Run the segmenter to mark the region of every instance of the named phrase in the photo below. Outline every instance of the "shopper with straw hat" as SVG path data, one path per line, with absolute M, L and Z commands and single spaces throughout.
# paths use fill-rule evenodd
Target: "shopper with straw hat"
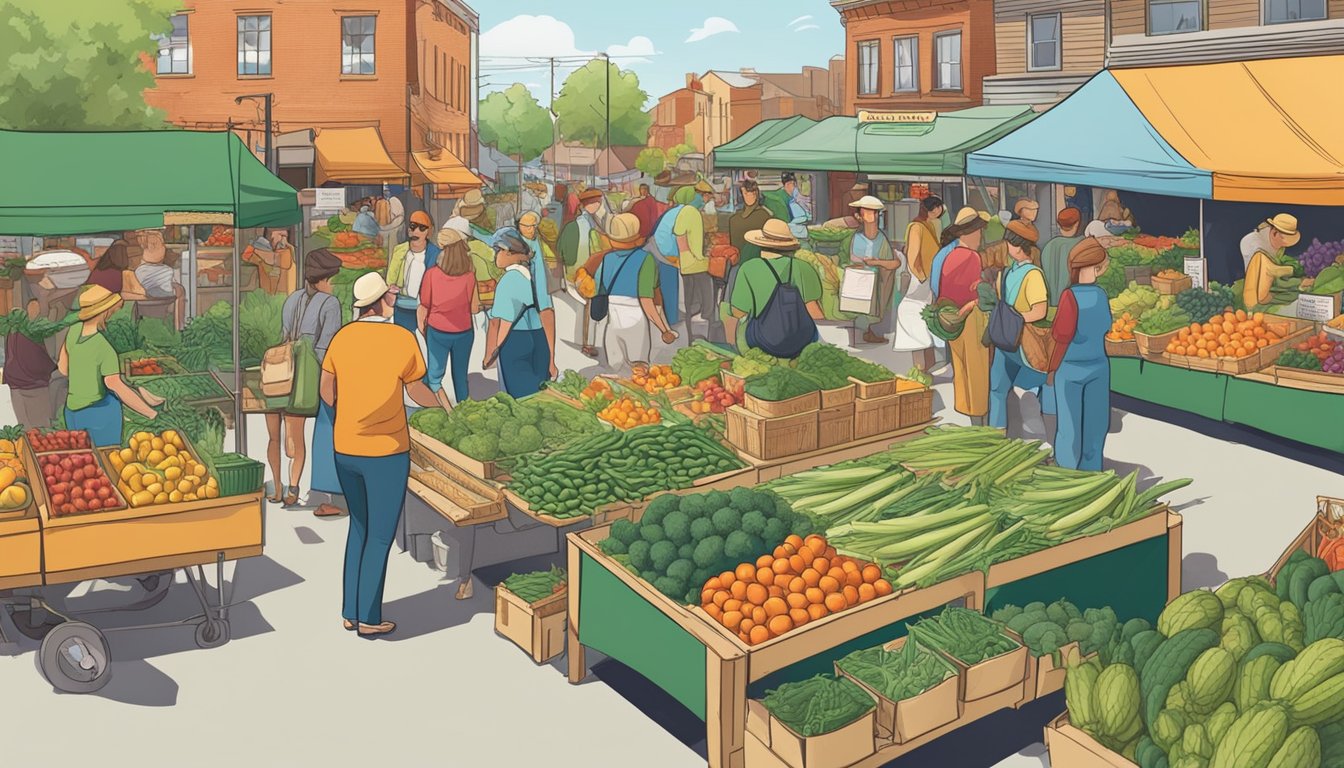
M 893 306 L 897 280 L 897 272 L 902 266 L 902 259 L 893 249 L 879 225 L 884 206 L 878 198 L 867 195 L 850 204 L 861 225 L 851 238 L 849 248 L 849 264 L 866 267 L 876 272 L 875 298 L 876 310 L 873 315 L 856 317 L 856 328 L 863 327 L 862 341 L 871 344 L 886 343 L 883 326 Z
M 649 362 L 651 348 L 651 327 L 658 327 L 664 344 L 672 344 L 678 337 L 659 312 L 654 300 L 659 283 L 657 263 L 642 246 L 640 218 L 630 212 L 613 216 L 608 234 L 613 248 L 603 258 L 595 276 L 597 291 L 595 302 L 600 306 L 605 295 L 607 310 L 603 347 L 606 352 L 608 369 L 625 371 L 635 363 Z
M 971 418 L 973 423 L 982 424 L 989 409 L 990 350 L 982 341 L 987 325 L 987 316 L 978 306 L 978 288 L 983 279 L 979 250 L 989 218 L 987 213 L 964 207 L 958 213 L 952 226 L 944 230 L 941 240 L 943 247 L 935 257 L 931 271 L 934 295 L 938 301 L 950 301 L 957 307 L 960 315 L 965 318 L 965 325 L 959 336 L 948 342 L 953 371 L 955 410 Z
M 103 332 L 110 316 L 122 306 L 123 299 L 100 285 L 86 286 L 78 299 L 77 322 L 67 331 L 58 362 L 58 370 L 69 378 L 69 388 L 66 400 L 65 414 L 66 428 L 74 430 L 86 430 L 94 446 L 120 445 L 122 440 L 122 404 L 149 420 L 157 417 L 156 408 L 164 403 L 164 399 L 127 383 L 121 373 L 118 355 Z
M 761 229 L 746 233 L 746 241 L 761 247 L 761 257 L 740 265 L 730 298 L 729 332 L 736 340 L 738 348 L 743 352 L 754 347 L 774 356 L 793 357 L 817 337 L 816 322 L 825 318 L 820 305 L 821 279 L 813 266 L 793 256 L 800 245 L 785 221 L 770 218 Z

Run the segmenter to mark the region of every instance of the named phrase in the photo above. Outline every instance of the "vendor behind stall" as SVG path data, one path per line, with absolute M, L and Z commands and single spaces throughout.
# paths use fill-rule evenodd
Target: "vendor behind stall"
M 68 330 L 58 363 L 59 370 L 69 377 L 69 391 L 66 399 L 65 418 L 67 429 L 86 430 L 95 446 L 120 445 L 122 438 L 122 404 L 148 419 L 157 417 L 156 407 L 163 404 L 164 399 L 139 388 L 131 387 L 121 375 L 118 355 L 103 333 L 108 318 L 122 306 L 122 298 L 100 286 L 85 287 L 78 301 L 77 323 Z
M 1241 242 L 1241 250 L 1246 271 L 1243 292 L 1243 301 L 1248 310 L 1267 304 L 1271 297 L 1274 280 L 1280 277 L 1287 277 L 1293 274 L 1293 267 L 1279 264 L 1285 249 L 1298 243 L 1301 237 L 1296 217 L 1282 212 L 1262 222 L 1255 231 L 1245 236 Z

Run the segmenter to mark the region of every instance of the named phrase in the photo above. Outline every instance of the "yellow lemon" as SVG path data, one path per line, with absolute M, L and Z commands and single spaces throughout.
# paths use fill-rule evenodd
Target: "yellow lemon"
M 156 495 L 156 496 L 163 492 L 164 489 L 162 483 L 155 482 L 147 485 L 146 486 L 145 490 Z
M 164 455 L 171 457 L 177 455 L 178 451 L 177 447 L 171 444 L 166 444 L 163 449 Z
M 175 466 L 171 466 L 164 469 L 166 479 L 170 481 L 178 481 L 182 476 L 182 469 Z
M 165 444 L 163 439 L 159 437 L 153 437 L 150 442 L 152 450 L 161 451 L 164 447 Z
M 183 501 L 184 497 L 183 493 L 177 490 L 169 491 L 168 498 L 170 503 L 177 503 Z
M 180 480 L 176 487 L 181 493 L 186 493 L 192 490 L 194 486 L 190 482 L 186 480 Z
M 154 500 L 154 504 L 160 504 L 167 503 L 169 498 L 167 493 L 160 492 L 155 495 Z
M 158 465 L 166 458 L 161 449 L 153 449 L 147 454 L 146 461 L 152 465 Z
M 207 473 L 206 468 L 200 464 L 196 464 L 192 469 L 192 474 L 200 478 L 204 478 Z

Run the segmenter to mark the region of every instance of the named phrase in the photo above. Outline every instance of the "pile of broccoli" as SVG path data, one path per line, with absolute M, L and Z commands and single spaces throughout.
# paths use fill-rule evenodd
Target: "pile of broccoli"
M 1060 648 L 1072 642 L 1078 642 L 1081 655 L 1099 653 L 1104 664 L 1110 663 L 1110 656 L 1117 645 L 1141 631 L 1152 628 L 1146 620 L 1137 617 L 1121 625 L 1115 612 L 1111 607 L 1091 608 L 1081 611 L 1071 602 L 1061 599 L 1048 605 L 1042 602 L 1034 602 L 1022 607 L 1011 605 L 1005 606 L 994 612 L 992 618 L 1006 624 L 1008 628 L 1021 636 L 1024 643 L 1035 657 L 1050 655 L 1060 664 Z
M 593 415 L 552 399 L 535 398 L 520 402 L 502 392 L 483 401 L 465 400 L 450 412 L 439 409 L 424 409 L 411 416 L 412 427 L 441 441 L 473 459 L 489 461 L 518 456 L 564 445 L 576 437 L 594 433 L 602 428 Z
M 811 517 L 794 511 L 788 503 L 772 492 L 738 487 L 730 492 L 716 491 L 689 495 L 664 494 L 653 499 L 637 524 L 628 520 L 617 521 L 600 546 L 608 555 L 619 556 L 630 570 L 673 599 L 698 604 L 703 584 L 713 576 L 770 552 L 791 534 L 806 536 L 816 529 Z

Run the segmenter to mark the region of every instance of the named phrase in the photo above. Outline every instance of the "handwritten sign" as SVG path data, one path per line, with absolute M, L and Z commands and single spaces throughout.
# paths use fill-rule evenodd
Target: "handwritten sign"
M 1316 295 L 1303 293 L 1299 295 L 1296 305 L 1296 316 L 1300 319 L 1318 322 L 1328 322 L 1336 317 L 1340 310 L 1340 295 Z
M 322 210 L 338 210 L 343 209 L 346 203 L 346 192 L 344 188 L 315 188 L 315 203 L 314 208 Z
M 857 115 L 859 123 L 886 123 L 909 124 L 930 124 L 935 122 L 938 113 L 931 111 L 882 111 L 860 110 Z
M 1202 258 L 1195 257 L 1193 258 L 1185 258 L 1183 272 L 1192 279 L 1192 287 L 1203 289 L 1207 289 L 1206 275 L 1207 261 Z

